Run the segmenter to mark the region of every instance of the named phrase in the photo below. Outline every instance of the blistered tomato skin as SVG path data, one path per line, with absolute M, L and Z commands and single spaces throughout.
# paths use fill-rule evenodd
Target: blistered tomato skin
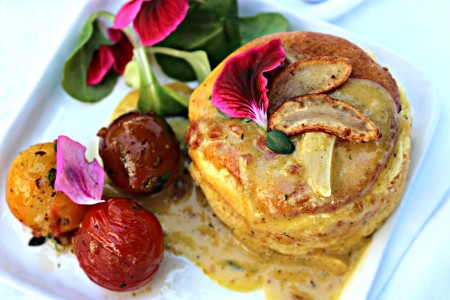
M 111 180 L 119 187 L 131 193 L 138 194 L 153 194 L 162 191 L 172 184 L 178 175 L 180 164 L 180 151 L 179 144 L 172 130 L 165 120 L 152 113 L 130 112 L 119 117 L 107 128 L 102 128 L 97 135 L 100 137 L 99 152 L 104 164 L 105 170 Z
M 124 198 L 109 198 L 104 202 L 91 206 L 85 216 L 79 229 L 73 237 L 73 242 L 76 255 L 83 270 L 92 281 L 105 288 L 116 291 L 130 291 L 140 288 L 152 279 L 155 275 L 163 258 L 164 244 L 163 230 L 157 218 L 150 212 L 141 207 L 136 201 Z
M 6 201 L 13 215 L 21 222 L 32 230 L 35 237 L 51 235 L 57 237 L 78 228 L 84 214 L 87 210 L 87 206 L 79 205 L 73 202 L 63 192 L 58 192 L 54 189 L 53 182 L 56 175 L 56 159 L 55 144 L 50 142 L 31 146 L 19 154 L 13 161 L 9 170 L 6 185 Z

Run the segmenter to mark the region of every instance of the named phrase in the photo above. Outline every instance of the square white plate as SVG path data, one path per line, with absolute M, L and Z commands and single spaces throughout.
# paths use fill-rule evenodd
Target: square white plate
M 151 292 L 145 289 L 133 295 L 129 293 L 113 293 L 99 287 L 89 280 L 78 266 L 75 256 L 70 253 L 58 254 L 48 245 L 37 247 L 27 247 L 31 234 L 10 213 L 4 198 L 6 173 L 12 159 L 22 150 L 35 143 L 51 141 L 61 134 L 67 135 L 84 144 L 90 149 L 95 149 L 96 134 L 99 129 L 107 124 L 111 111 L 129 89 L 121 81 L 110 96 L 97 104 L 85 104 L 72 99 L 62 89 L 60 85 L 61 67 L 73 48 L 73 43 L 63 43 L 32 94 L 27 100 L 7 131 L 3 133 L 9 142 L 1 145 L 0 159 L 3 170 L 0 175 L 0 280 L 25 293 L 40 297 L 72 299 L 132 298 L 173 299 L 263 299 L 263 293 L 259 291 L 248 293 L 238 293 L 224 289 L 212 281 L 197 268 L 184 259 L 168 254 L 165 259 L 160 272 L 150 284 Z M 409 186 L 414 180 L 415 174 L 425 154 L 435 127 L 437 118 L 438 104 L 428 81 L 419 70 L 399 56 L 391 52 L 327 23 L 307 18 L 296 12 L 267 0 L 256 0 L 252 1 L 240 1 L 240 14 L 251 15 L 261 11 L 277 11 L 285 15 L 290 21 L 290 30 L 316 31 L 333 34 L 346 38 L 362 47 L 371 51 L 382 65 L 388 66 L 393 75 L 406 90 L 412 107 L 414 121 Z M 382 228 L 376 233 L 370 246 L 346 286 L 342 295 L 342 299 L 364 299 L 368 293 L 396 217 L 395 213 Z M 67 39 L 73 42 L 79 33 L 73 30 L 68 35 Z M 105 4 L 110 11 L 117 11 L 117 5 Z M 402 201 L 415 201 L 414 195 L 410 195 Z

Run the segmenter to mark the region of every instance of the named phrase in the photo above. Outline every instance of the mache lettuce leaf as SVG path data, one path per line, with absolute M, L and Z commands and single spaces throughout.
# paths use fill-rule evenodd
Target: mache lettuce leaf
M 241 17 L 239 26 L 240 42 L 243 45 L 259 37 L 270 34 L 280 32 L 284 32 L 288 30 L 288 20 L 282 15 L 278 13 L 267 13 L 263 12 L 265 13 L 260 13 L 254 16 L 246 17 Z
M 189 10 L 186 17 L 174 32 L 156 46 L 178 49 L 186 51 L 204 50 L 207 54 L 212 68 L 218 65 L 223 59 L 240 46 L 238 8 L 236 0 L 206 0 L 201 2 L 191 1 Z M 196 80 L 195 73 L 186 61 L 175 57 L 171 57 L 160 53 L 155 55 L 156 58 L 163 71 L 169 76 L 184 81 Z
M 74 50 L 64 65 L 62 79 L 62 87 L 71 96 L 83 102 L 97 102 L 111 93 L 118 79 L 118 75 L 111 70 L 107 74 L 99 84 L 92 86 L 87 86 L 87 74 L 90 63 L 95 51 L 102 45 L 111 45 L 111 41 L 103 34 L 98 23 L 98 19 L 102 17 L 111 20 L 115 17 L 110 12 L 100 11 L 91 15 L 85 24 L 82 30 Z

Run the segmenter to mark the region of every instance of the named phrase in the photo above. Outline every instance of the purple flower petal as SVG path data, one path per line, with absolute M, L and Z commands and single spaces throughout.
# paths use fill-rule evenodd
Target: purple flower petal
M 55 190 L 62 192 L 68 196 L 74 203 L 89 205 L 105 201 L 101 200 L 105 178 L 105 174 L 97 159 L 90 163 L 88 163 L 85 157 L 86 147 L 66 136 L 59 136 L 57 140 L 56 169 Z
M 151 0 L 149 1 L 144 1 L 139 12 L 134 20 L 134 28 L 139 35 L 143 44 L 147 46 L 151 46 L 161 41 L 169 35 L 182 21 L 186 16 L 189 6 L 187 0 Z
M 105 45 L 101 45 L 99 49 L 95 53 L 92 59 L 87 72 L 87 86 L 95 85 L 101 82 L 104 77 L 108 72 L 110 68 L 114 65 L 114 56 L 112 51 L 109 47 Z
M 118 29 L 122 29 L 130 24 L 136 17 L 138 13 L 141 8 L 142 3 L 146 1 L 144 0 L 133 0 L 124 4 L 119 10 L 115 17 L 114 21 L 113 28 Z
M 263 75 L 264 72 L 272 70 L 278 66 L 285 59 L 285 53 L 281 45 L 281 39 L 275 39 L 265 44 L 249 49 L 229 59 L 214 84 L 212 96 L 212 104 L 229 116 L 239 118 L 247 118 L 252 120 L 265 128 L 267 125 L 267 111 L 269 100 L 267 96 L 267 80 Z

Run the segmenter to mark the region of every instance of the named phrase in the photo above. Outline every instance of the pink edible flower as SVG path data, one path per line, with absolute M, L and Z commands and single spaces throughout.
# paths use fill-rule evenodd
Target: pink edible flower
M 186 15 L 188 10 L 188 0 L 131 0 L 122 6 L 116 16 L 114 22 L 114 29 L 122 29 L 133 22 L 135 31 L 139 34 L 142 44 L 146 46 L 151 46 L 161 41 L 169 35 L 179 25 Z
M 85 158 L 86 147 L 66 136 L 59 136 L 57 140 L 56 151 L 56 169 L 55 190 L 62 192 L 68 196 L 74 203 L 88 205 L 103 202 L 102 197 L 105 175 L 103 169 L 96 159 L 90 163 Z
M 87 85 L 95 85 L 100 83 L 112 67 L 117 74 L 122 75 L 127 64 L 133 57 L 133 46 L 124 33 L 120 30 L 110 28 L 107 31 L 108 37 L 114 45 L 101 45 L 94 55 L 89 66 L 87 74 Z
M 267 110 L 269 102 L 267 95 L 267 80 L 262 73 L 272 70 L 280 65 L 285 57 L 285 53 L 281 45 L 281 39 L 275 39 L 265 44 L 249 49 L 229 59 L 225 65 L 221 73 L 217 78 L 214 85 L 212 95 L 212 104 L 224 113 L 231 117 L 240 118 L 247 118 L 252 120 L 265 129 L 267 126 Z

